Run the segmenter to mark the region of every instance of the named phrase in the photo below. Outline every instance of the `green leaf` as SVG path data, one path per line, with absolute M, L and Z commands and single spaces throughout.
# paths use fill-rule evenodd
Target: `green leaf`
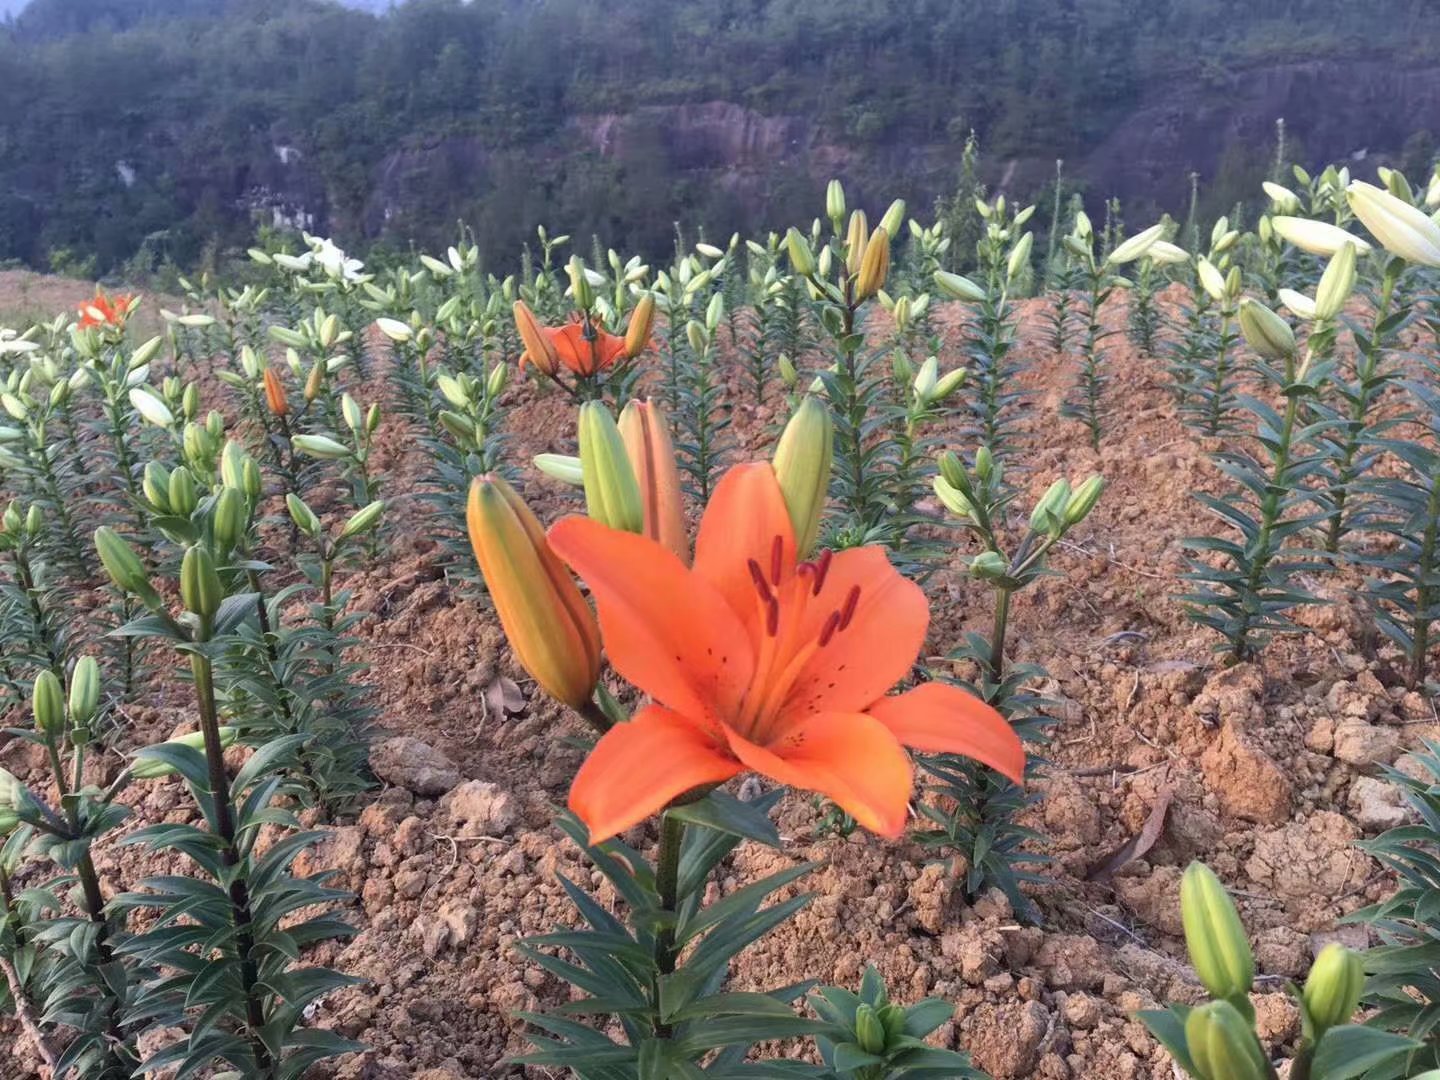
M 768 807 L 742 801 L 727 793 L 716 790 L 700 801 L 670 809 L 666 815 L 692 825 L 700 826 L 776 848 L 780 847 L 780 838 L 776 827 L 766 814 Z
M 1313 1075 L 1329 1080 L 1349 1080 L 1400 1055 L 1422 1047 L 1422 1042 L 1367 1026 L 1350 1024 L 1331 1028 L 1321 1038 L 1316 1048 L 1312 1069 Z

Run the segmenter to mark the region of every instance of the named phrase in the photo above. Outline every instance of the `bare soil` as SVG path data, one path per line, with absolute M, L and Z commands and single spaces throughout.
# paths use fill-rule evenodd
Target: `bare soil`
M 1044 665 L 1057 706 L 1047 777 L 1035 784 L 1031 823 L 1046 836 L 1047 883 L 1033 890 L 1044 923 L 1028 926 L 998 894 L 964 905 L 951 872 L 910 843 L 819 834 L 815 800 L 795 792 L 781 806 L 784 853 L 742 845 L 712 889 L 722 895 L 766 872 L 810 858 L 823 864 L 798 886 L 815 899 L 739 962 L 734 985 L 756 989 L 806 979 L 855 984 L 865 963 L 875 962 L 899 997 L 944 996 L 957 1008 L 936 1042 L 967 1048 L 994 1078 L 1169 1079 L 1170 1059 L 1131 1014 L 1167 1001 L 1196 1001 L 1201 991 L 1184 959 L 1178 904 L 1179 875 L 1190 859 L 1205 859 L 1236 893 L 1258 956 L 1260 1031 L 1272 1049 L 1294 1043 L 1300 1024 L 1283 988 L 1332 937 L 1363 946 L 1364 928 L 1336 929 L 1339 917 L 1382 896 L 1393 883 L 1353 842 L 1402 819 L 1374 772 L 1440 732 L 1432 702 L 1399 687 L 1351 597 L 1358 580 L 1341 574 L 1312 583 L 1333 602 L 1306 615 L 1308 634 L 1275 642 L 1260 663 L 1224 668 L 1209 633 L 1187 621 L 1174 595 L 1182 590 L 1182 539 L 1213 528 L 1191 492 L 1221 487 L 1206 445 L 1177 421 L 1160 360 L 1140 355 L 1121 335 L 1107 339 L 1112 415 L 1098 455 L 1079 424 L 1057 420 L 1058 402 L 1077 374 L 1075 358 L 1050 353 L 1040 300 L 1025 302 L 1021 352 L 1032 397 L 1017 473 L 1036 496 L 1057 476 L 1103 472 L 1109 486 L 1097 509 L 1053 557 L 1055 574 L 1023 594 L 1012 617 L 1012 659 Z M 314 1018 L 370 1047 L 333 1067 L 337 1077 L 452 1079 L 525 1075 L 504 1060 L 527 1046 L 514 1012 L 563 1001 L 567 989 L 516 952 L 516 941 L 573 919 L 556 873 L 593 885 L 608 906 L 616 900 L 551 821 L 582 755 L 569 742 L 584 726 L 536 694 L 476 590 L 442 573 L 442 549 L 407 498 L 418 465 L 414 434 L 387 425 L 379 458 L 394 505 L 388 557 L 344 581 L 366 619 L 361 649 L 381 728 L 371 760 L 382 784 L 299 869 L 332 869 L 356 897 L 347 914 L 359 933 L 315 957 L 368 982 L 323 1001 Z M 957 533 L 952 560 L 928 583 L 934 609 L 930 648 L 938 664 L 963 631 L 989 628 L 985 591 L 963 573 L 964 541 Z M 572 412 L 528 383 L 510 391 L 511 460 L 573 447 Z M 188 817 L 190 803 L 176 783 L 133 790 L 136 824 Z M 775 404 L 734 408 L 736 456 L 758 453 L 774 420 Z M 179 696 L 166 706 L 133 710 L 135 744 L 163 737 L 185 716 Z M 530 497 L 546 520 L 578 505 L 575 495 L 527 470 Z M 1155 844 L 1108 879 L 1093 873 L 1151 822 L 1164 822 Z M 141 870 L 112 845 L 97 853 L 107 892 L 129 888 Z M 36 1065 L 13 1027 L 0 1020 L 0 1040 L 16 1040 L 0 1077 L 31 1076 Z M 515 681 L 525 700 L 513 711 L 485 693 L 500 676 Z M 0 745 L 0 761 L 23 775 L 33 764 L 20 747 Z M 949 365 L 958 362 L 958 312 L 945 309 Z M 357 399 L 386 395 L 379 374 Z M 629 839 L 649 845 L 655 836 L 641 827 Z M 959 449 L 958 418 L 946 441 Z

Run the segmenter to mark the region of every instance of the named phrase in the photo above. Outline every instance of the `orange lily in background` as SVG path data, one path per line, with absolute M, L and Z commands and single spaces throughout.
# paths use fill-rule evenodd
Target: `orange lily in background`
M 550 529 L 551 548 L 585 580 L 596 600 L 604 645 L 615 670 L 654 700 L 631 719 L 606 731 L 582 766 L 571 788 L 569 804 L 598 844 L 645 819 L 685 793 L 753 770 L 782 784 L 824 793 L 868 829 L 895 838 L 904 828 L 914 775 L 906 749 L 965 754 L 1021 782 L 1025 755 L 1018 736 L 997 711 L 956 687 L 932 682 L 896 696 L 885 696 L 910 671 L 922 648 L 929 620 L 929 602 L 920 588 L 895 570 L 882 547 L 861 547 L 798 563 L 790 517 L 771 465 L 762 463 L 735 467 L 720 482 L 703 517 L 691 570 L 661 543 L 580 517 L 565 518 Z
M 635 341 L 605 331 L 586 315 L 558 329 L 542 325 L 523 301 L 516 301 L 513 310 L 518 332 L 526 349 L 520 360 L 520 368 L 531 362 L 547 375 L 554 376 L 561 365 L 577 376 L 589 377 L 613 366 L 621 359 L 631 359 L 648 344 L 649 317 L 653 307 L 645 310 L 644 321 L 637 323 Z
M 103 327 L 118 328 L 123 326 L 130 313 L 130 307 L 135 298 L 133 294 L 119 293 L 111 297 L 98 288 L 95 297 L 77 306 L 80 314 L 79 324 L 81 328 Z

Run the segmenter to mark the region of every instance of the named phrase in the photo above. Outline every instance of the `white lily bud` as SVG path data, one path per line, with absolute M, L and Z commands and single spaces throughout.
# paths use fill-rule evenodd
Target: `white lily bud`
M 1107 260 L 1111 265 L 1123 265 L 1134 261 L 1144 256 L 1163 234 L 1165 226 L 1162 222 L 1144 230 L 1125 240 L 1110 253 Z
M 1386 190 L 1361 181 L 1354 181 L 1347 187 L 1347 196 L 1351 209 L 1371 233 L 1389 252 L 1415 264 L 1440 268 L 1440 226 L 1421 210 Z
M 1310 254 L 1328 258 L 1334 255 L 1345 243 L 1354 244 L 1362 251 L 1370 251 L 1370 244 L 1344 229 L 1328 223 L 1297 217 L 1277 216 L 1272 219 L 1272 226 L 1280 236 L 1295 247 Z

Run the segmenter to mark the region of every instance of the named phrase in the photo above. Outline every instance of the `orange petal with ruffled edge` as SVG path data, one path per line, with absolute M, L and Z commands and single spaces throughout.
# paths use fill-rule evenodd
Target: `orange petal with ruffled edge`
M 833 613 L 845 614 L 852 594 L 857 596 L 847 624 L 842 620 L 801 671 L 783 704 L 781 712 L 861 711 L 908 675 L 923 645 L 929 622 L 929 604 L 921 588 L 892 567 L 883 548 L 872 546 L 839 552 L 831 559 L 820 593 L 808 602 L 799 641 L 812 641 L 821 638 Z
M 591 844 L 602 843 L 656 813 L 677 797 L 699 786 L 722 783 L 742 771 L 742 766 L 701 727 L 682 716 L 658 706 L 648 706 L 627 722 L 615 725 L 601 737 L 577 773 L 570 790 L 569 807 L 588 828 Z
M 772 581 L 776 562 L 783 576 L 793 571 L 796 557 L 793 529 L 781 489 L 769 462 L 735 465 L 720 479 L 705 509 L 696 542 L 694 572 L 718 590 L 757 637 L 761 610 L 749 564 L 753 559 L 767 580 Z
M 588 585 L 596 603 L 605 650 L 617 673 L 659 702 L 687 716 L 715 725 L 720 717 L 735 712 L 755 667 L 753 648 L 742 623 L 717 591 L 687 570 L 672 552 L 646 537 L 612 529 L 588 518 L 573 516 L 560 521 L 549 531 L 549 545 Z
M 787 786 L 822 793 L 834 801 L 866 829 L 891 838 L 899 837 L 905 827 L 908 804 L 913 788 L 913 769 L 904 748 L 884 725 L 862 713 L 824 713 L 797 719 L 765 746 L 757 745 L 726 728 L 731 751 L 749 768 Z
M 881 698 L 865 711 L 890 730 L 903 745 L 927 753 L 956 753 L 969 757 L 998 771 L 1018 784 L 1023 782 L 1025 754 L 1021 739 L 1000 713 L 974 696 L 955 686 L 931 682 L 896 696 Z

